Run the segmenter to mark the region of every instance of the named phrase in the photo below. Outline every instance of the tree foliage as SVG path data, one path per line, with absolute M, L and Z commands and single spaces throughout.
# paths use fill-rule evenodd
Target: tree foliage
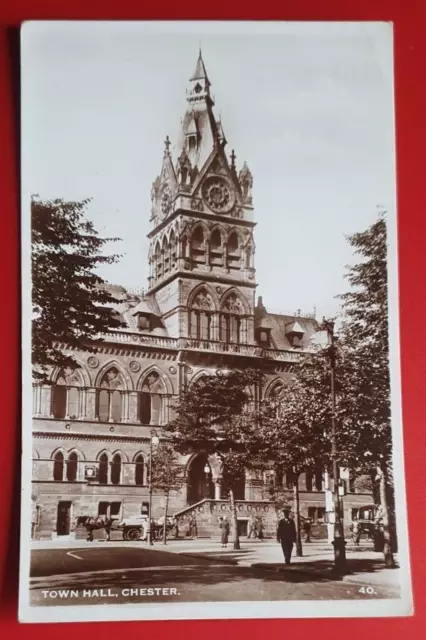
M 32 229 L 32 294 L 33 312 L 32 335 L 32 358 L 35 379 L 45 379 L 47 369 L 51 366 L 76 368 L 76 362 L 72 356 L 64 354 L 58 345 L 62 344 L 71 350 L 78 349 L 94 351 L 99 341 L 99 334 L 124 325 L 111 311 L 111 305 L 117 301 L 105 286 L 105 281 L 96 274 L 96 268 L 103 264 L 112 264 L 120 258 L 117 254 L 105 256 L 102 252 L 106 243 L 117 240 L 117 238 L 101 238 L 91 222 L 84 217 L 89 200 L 69 202 L 60 199 L 52 200 L 43 200 L 33 195 L 31 203 Z
M 152 475 L 151 481 L 153 489 L 161 491 L 167 494 L 174 490 L 178 490 L 182 487 L 184 480 L 182 473 L 182 467 L 179 463 L 178 457 L 171 443 L 167 441 L 161 441 L 157 446 L 153 447 L 151 471 Z

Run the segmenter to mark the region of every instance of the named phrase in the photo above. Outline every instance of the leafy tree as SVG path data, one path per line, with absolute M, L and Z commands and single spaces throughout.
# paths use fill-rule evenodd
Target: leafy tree
M 384 530 L 384 554 L 386 566 L 394 566 L 391 539 L 391 528 L 393 517 L 392 463 L 392 436 L 391 431 L 388 320 L 387 238 L 386 219 L 382 214 L 366 231 L 352 235 L 348 240 L 356 255 L 361 258 L 358 263 L 347 268 L 346 277 L 353 289 L 340 296 L 344 313 L 344 321 L 341 334 L 341 343 L 350 360 L 352 378 L 347 387 L 348 402 L 352 402 L 353 408 L 352 420 L 347 421 L 346 455 L 361 472 L 368 473 L 375 469 L 379 490 Z
M 257 468 L 261 463 L 258 453 L 261 445 L 251 403 L 250 387 L 259 383 L 259 372 L 251 370 L 240 371 L 235 370 L 221 375 L 206 375 L 194 385 L 182 393 L 175 407 L 176 417 L 169 425 L 175 448 L 183 454 L 201 450 L 208 456 L 217 456 L 222 465 L 222 477 L 226 482 L 229 493 L 230 506 L 233 518 L 234 548 L 239 550 L 238 523 L 234 496 L 235 488 L 247 468 Z
M 111 305 L 117 301 L 105 286 L 105 281 L 94 272 L 101 264 L 111 264 L 120 259 L 118 255 L 103 255 L 102 250 L 105 244 L 119 239 L 113 238 L 101 238 L 91 222 L 85 218 L 85 212 L 89 199 L 78 202 L 68 202 L 60 199 L 52 200 L 42 200 L 37 196 L 33 196 L 31 202 L 32 230 L 32 292 L 33 312 L 32 335 L 32 357 L 35 379 L 45 380 L 50 366 L 74 369 L 77 365 L 73 357 L 64 353 L 58 345 L 63 344 L 69 349 L 83 349 L 87 351 L 95 351 L 100 339 L 99 334 L 124 325 L 111 311 Z
M 290 473 L 293 485 L 293 492 L 296 521 L 297 541 L 296 546 L 298 556 L 302 555 L 299 491 L 299 480 L 301 473 L 316 469 L 319 462 L 328 458 L 329 452 L 328 441 L 324 434 L 328 418 L 327 402 L 325 406 L 322 386 L 313 387 L 312 375 L 308 381 L 305 373 L 305 378 L 297 377 L 284 385 L 281 394 L 262 406 L 258 429 L 258 438 L 263 442 L 261 452 L 265 461 L 273 465 L 275 472 L 275 485 L 272 491 L 272 499 L 277 500 L 284 505 L 288 497 L 288 491 L 283 490 L 283 470 Z M 305 369 L 310 365 L 305 363 Z
M 170 492 L 179 490 L 182 486 L 184 479 L 182 475 L 182 469 L 175 451 L 170 442 L 166 441 L 161 441 L 153 450 L 151 466 L 152 481 L 152 488 L 163 492 L 165 496 L 163 543 L 166 544 L 167 538 L 167 525 L 168 509 Z

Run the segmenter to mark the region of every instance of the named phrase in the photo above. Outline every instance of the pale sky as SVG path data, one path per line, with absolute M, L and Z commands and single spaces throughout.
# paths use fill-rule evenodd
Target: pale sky
M 87 212 L 102 235 L 122 237 L 115 250 L 125 254 L 119 264 L 102 268 L 101 275 L 111 282 L 134 288 L 147 288 L 150 188 L 161 168 L 165 135 L 174 142 L 186 107 L 185 92 L 195 66 L 200 42 L 216 105 L 215 114 L 221 115 L 229 152 L 235 148 L 238 170 L 246 160 L 254 176 L 254 190 L 257 291 L 269 310 L 316 311 L 318 316 L 335 314 L 339 304 L 333 297 L 347 289 L 343 267 L 353 259 L 344 235 L 363 230 L 376 219 L 379 207 L 387 209 L 393 218 L 395 211 L 392 36 L 389 24 L 347 23 L 77 23 L 63 23 L 27 23 L 23 30 L 22 62 L 23 194 L 38 193 L 42 198 L 93 199 Z

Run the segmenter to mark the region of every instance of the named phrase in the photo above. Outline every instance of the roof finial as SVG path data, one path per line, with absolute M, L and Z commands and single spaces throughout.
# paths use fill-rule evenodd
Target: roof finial
M 231 161 L 231 169 L 235 170 L 236 168 L 235 162 L 236 158 L 236 155 L 234 149 L 232 149 L 231 156 L 230 155 Z
M 171 144 L 170 140 L 168 135 L 167 135 L 164 143 L 165 145 L 165 154 L 169 155 L 169 148 Z

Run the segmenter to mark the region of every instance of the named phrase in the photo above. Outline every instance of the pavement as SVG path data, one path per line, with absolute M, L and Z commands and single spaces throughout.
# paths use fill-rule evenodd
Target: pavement
M 155 602 L 181 601 L 185 602 L 208 601 L 319 600 L 389 598 L 399 598 L 399 569 L 384 569 L 381 554 L 375 553 L 367 546 L 346 549 L 350 574 L 340 577 L 333 574 L 333 552 L 326 543 L 305 544 L 302 557 L 294 557 L 291 566 L 284 565 L 280 546 L 274 541 L 241 541 L 241 550 L 222 549 L 218 539 L 168 541 L 166 546 L 159 542 L 149 547 L 146 542 L 105 541 L 101 540 L 90 543 L 83 540 L 32 541 L 30 597 L 32 605 L 59 605 Z

